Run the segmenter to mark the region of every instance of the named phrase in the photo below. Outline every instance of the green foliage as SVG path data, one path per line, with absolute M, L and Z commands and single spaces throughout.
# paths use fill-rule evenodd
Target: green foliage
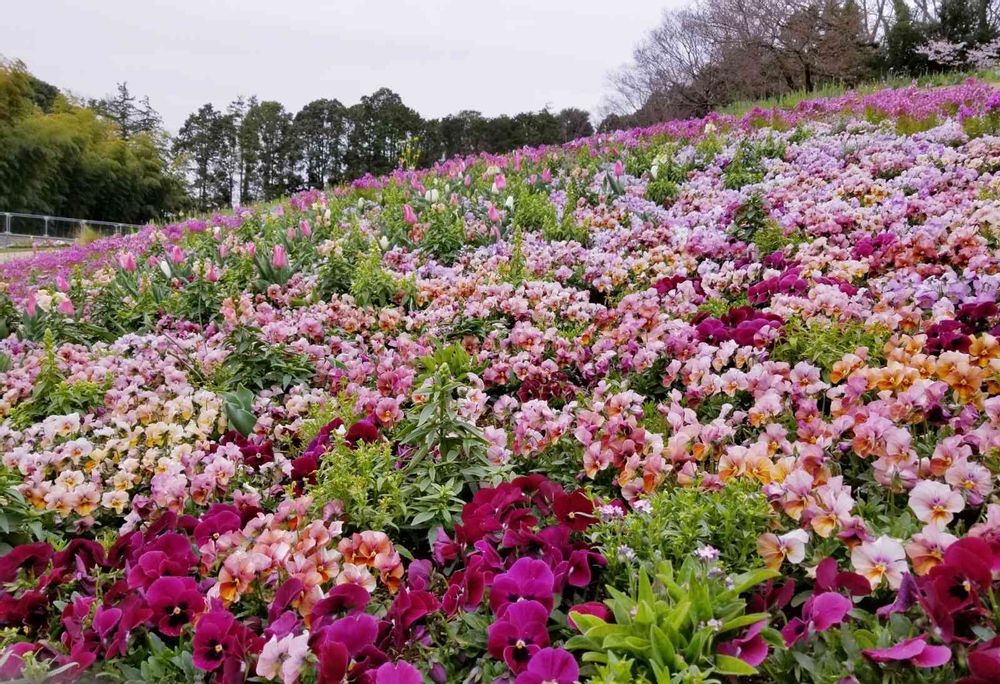
M 992 111 L 985 115 L 977 117 L 968 117 L 962 120 L 962 127 L 965 133 L 971 138 L 982 137 L 988 135 L 996 135 L 1000 130 L 1000 115 L 996 111 Z
M 679 188 L 678 184 L 666 175 L 661 175 L 649 183 L 646 189 L 646 198 L 651 201 L 659 205 L 666 205 L 675 200 L 679 192 Z
M 438 526 L 451 526 L 460 513 L 466 497 L 484 482 L 497 477 L 501 472 L 486 460 L 487 442 L 477 427 L 458 414 L 457 400 L 464 384 L 457 376 L 468 372 L 472 360 L 458 344 L 437 351 L 431 358 L 424 360 L 425 371 L 421 376 L 422 381 L 415 394 L 426 398 L 408 411 L 399 433 L 399 442 L 412 449 L 402 470 L 404 476 L 403 497 L 412 516 L 409 525 L 414 528 L 427 530 L 429 541 Z
M 147 646 L 140 652 L 149 654 L 146 659 L 138 663 L 138 667 L 126 662 L 115 663 L 120 670 L 120 680 L 125 684 L 181 684 L 198 680 L 199 672 L 194 663 L 191 651 L 187 650 L 183 642 L 169 646 L 152 631 L 146 634 Z
M 262 339 L 259 330 L 244 325 L 233 330 L 228 337 L 230 352 L 211 379 L 213 385 L 223 389 L 246 388 L 254 393 L 276 386 L 285 389 L 304 382 L 313 376 L 315 370 L 309 358 L 290 350 L 283 345 L 270 343 Z
M 343 248 L 339 245 L 320 265 L 318 271 L 318 285 L 320 293 L 324 299 L 334 294 L 345 294 L 351 291 L 355 266 L 345 257 Z
M 680 565 L 701 546 L 711 546 L 719 550 L 722 566 L 730 568 L 743 568 L 753 565 L 757 560 L 756 541 L 766 531 L 771 515 L 771 509 L 758 484 L 753 482 L 733 481 L 718 491 L 707 491 L 697 487 L 676 487 L 659 491 L 649 497 L 650 511 L 600 523 L 592 528 L 592 537 L 608 559 L 610 576 L 625 580 L 634 575 L 635 563 L 650 569 L 662 559 Z
M 784 230 L 776 221 L 769 221 L 754 233 L 752 242 L 756 245 L 761 256 L 766 256 L 776 251 L 779 251 L 790 245 L 794 245 L 803 241 L 803 236 L 799 234 L 786 235 Z
M 56 344 L 52 332 L 47 330 L 44 337 L 45 354 L 30 397 L 18 404 L 11 410 L 10 419 L 15 428 L 22 429 L 49 416 L 69 414 L 75 412 L 85 412 L 104 403 L 105 394 L 111 388 L 112 379 L 110 375 L 105 383 L 101 385 L 86 381 L 68 382 L 58 367 L 55 350 Z
M 256 419 L 252 412 L 254 399 L 254 394 L 243 386 L 234 391 L 222 393 L 223 403 L 223 410 L 230 426 L 246 437 L 252 434 L 256 423 Z
M 755 193 L 736 210 L 733 220 L 732 233 L 735 238 L 747 243 L 753 243 L 758 232 L 772 225 L 769 212 L 760 193 Z
M 513 225 L 517 228 L 539 231 L 546 235 L 556 230 L 557 220 L 557 213 L 556 208 L 546 193 L 522 189 L 515 198 L 513 214 Z
M 659 563 L 652 580 L 644 568 L 639 570 L 636 589 L 628 594 L 610 586 L 606 588 L 611 598 L 606 601 L 614 616 L 614 623 L 609 623 L 595 616 L 573 612 L 570 617 L 582 632 L 565 642 L 568 649 L 582 651 L 583 662 L 605 665 L 600 674 L 613 676 L 612 682 L 724 682 L 728 676 L 753 676 L 758 671 L 740 659 L 716 653 L 716 642 L 731 638 L 750 625 L 769 619 L 767 613 L 746 613 L 747 601 L 739 596 L 757 585 L 779 575 L 776 571 L 759 569 L 732 578 L 732 584 L 729 588 L 724 579 L 709 572 L 708 564 L 689 559 L 677 571 L 667 562 Z M 622 664 L 630 660 L 628 669 Z
M 465 226 L 463 217 L 458 212 L 443 205 L 435 205 L 428 213 L 428 226 L 420 241 L 420 247 L 427 252 L 434 258 L 445 264 L 452 264 L 465 243 Z
M 5 292 L 0 292 L 0 339 L 4 339 L 14 332 L 17 328 L 21 314 L 17 310 L 13 302 Z
M 350 527 L 357 530 L 383 530 L 394 529 L 406 514 L 401 488 L 403 483 L 403 472 L 396 468 L 396 458 L 392 453 L 392 445 L 384 441 L 368 444 L 360 442 L 353 449 L 342 442 L 327 452 L 321 460 L 316 482 L 308 491 L 319 507 L 330 501 L 340 501 L 343 505 L 347 521 Z
M 398 290 L 393 276 L 382 267 L 382 255 L 377 244 L 372 243 L 366 255 L 357 263 L 350 288 L 350 292 L 358 306 L 369 306 L 380 307 L 389 305 L 393 300 Z
M 516 226 L 511 241 L 511 255 L 508 261 L 500 267 L 500 273 L 504 280 L 516 286 L 522 284 L 526 278 L 527 274 L 526 260 L 524 255 L 523 234 L 523 230 L 521 226 Z
M 34 106 L 30 76 L 21 64 L 0 64 L 0 205 L 8 210 L 64 216 L 76 216 L 139 223 L 183 208 L 185 201 L 182 181 L 172 173 L 154 135 L 145 132 L 125 138 L 114 122 L 98 116 L 94 111 L 73 105 L 64 97 L 58 96 L 48 113 Z
M 748 140 L 741 140 L 733 157 L 723 170 L 723 185 L 729 189 L 739 189 L 746 185 L 761 182 L 764 178 L 765 172 L 763 161 L 769 158 L 779 158 L 783 156 L 785 149 L 783 143 L 773 138 L 769 138 L 764 140 L 755 142 Z
M 785 322 L 781 338 L 770 352 L 770 359 L 777 361 L 784 361 L 792 365 L 804 360 L 821 368 L 827 378 L 835 363 L 848 353 L 855 353 L 859 347 L 867 347 L 869 363 L 879 364 L 884 358 L 883 349 L 890 335 L 889 329 L 879 326 L 870 327 L 859 321 L 825 321 L 814 318 L 806 322 L 796 317 Z
M 932 114 L 925 117 L 919 118 L 904 114 L 895 118 L 895 129 L 898 135 L 903 136 L 910 136 L 927 131 L 939 125 L 940 121 L 936 115 Z

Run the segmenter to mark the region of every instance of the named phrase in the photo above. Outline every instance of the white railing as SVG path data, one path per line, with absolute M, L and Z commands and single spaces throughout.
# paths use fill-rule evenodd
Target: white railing
M 132 224 L 49 216 L 10 212 L 0 212 L 0 235 L 49 239 L 74 240 L 86 226 L 106 236 L 137 232 L 143 226 Z

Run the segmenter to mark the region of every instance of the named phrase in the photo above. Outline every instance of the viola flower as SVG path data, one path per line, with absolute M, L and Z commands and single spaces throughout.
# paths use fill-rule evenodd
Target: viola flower
M 389 663 L 384 663 L 375 670 L 374 684 L 422 684 L 424 678 L 419 671 L 406 661 L 399 661 L 395 664 Z
M 902 545 L 896 540 L 886 536 L 882 536 L 872 542 L 865 542 L 854 548 L 851 554 L 851 559 L 854 570 L 868 579 L 873 589 L 879 586 L 884 578 L 891 589 L 899 589 L 903 574 L 907 572 L 906 556 Z
M 760 634 L 768 623 L 763 620 L 750 626 L 745 633 L 741 636 L 719 644 L 716 649 L 718 653 L 741 659 L 752 667 L 758 667 L 766 658 L 769 651 L 769 646 L 765 639 Z
M 280 639 L 273 636 L 264 645 L 259 656 L 256 667 L 256 674 L 267 679 L 280 679 L 283 684 L 296 684 L 303 668 L 309 651 L 309 632 L 304 632 L 298 635 L 289 634 Z
M 766 533 L 759 538 L 757 544 L 758 552 L 764 560 L 767 567 L 771 569 L 778 569 L 786 558 L 792 564 L 801 563 L 805 557 L 805 545 L 809 539 L 809 535 L 805 530 L 797 529 L 779 536 L 772 533 Z
M 162 634 L 177 637 L 184 626 L 191 623 L 196 615 L 200 614 L 205 609 L 205 599 L 199 591 L 194 578 L 165 576 L 154 581 L 146 590 L 146 600 L 153 614 L 152 619 Z
M 1000 637 L 995 637 L 968 653 L 968 664 L 970 676 L 958 680 L 958 684 L 992 684 L 1000 680 Z
M 948 485 L 930 480 L 921 480 L 910 492 L 909 505 L 918 519 L 925 523 L 945 527 L 952 521 L 954 514 L 964 510 L 965 503 L 960 493 L 953 490 Z
M 921 532 L 913 535 L 912 541 L 905 545 L 906 554 L 910 559 L 917 576 L 925 575 L 942 561 L 946 549 L 958 540 L 955 535 L 950 534 L 933 524 L 928 524 Z
M 569 494 L 562 492 L 557 493 L 553 505 L 553 512 L 558 520 L 575 531 L 583 531 L 597 519 L 594 513 L 594 503 L 581 488 Z
M 935 646 L 927 644 L 927 637 L 923 635 L 911 638 L 889 647 L 876 649 L 866 649 L 861 652 L 868 658 L 878 663 L 895 662 L 905 661 L 919 668 L 930 668 L 939 667 L 950 661 L 952 656 L 951 649 L 946 646 Z
M 247 654 L 259 652 L 263 645 L 260 638 L 255 635 L 245 626 L 237 621 L 230 611 L 214 609 L 201 615 L 195 626 L 192 655 L 195 666 L 204 671 L 213 672 L 223 668 L 239 668 Z
M 549 636 L 546 627 L 550 610 L 536 601 L 526 600 L 508 604 L 505 613 L 487 629 L 487 648 L 490 655 L 505 662 L 515 674 L 524 670 L 534 654 L 549 645 Z
M 549 565 L 543 561 L 530 558 L 519 558 L 507 572 L 496 575 L 490 590 L 490 605 L 497 617 L 502 617 L 510 605 L 523 601 L 533 601 L 544 607 L 547 611 L 551 612 L 554 602 L 555 577 Z
M 514 684 L 576 684 L 579 678 L 579 668 L 573 655 L 564 649 L 548 647 L 540 650 L 533 655 L 525 670 L 517 676 Z
M 827 592 L 810 597 L 803 606 L 801 617 L 790 620 L 781 631 L 786 647 L 790 647 L 809 634 L 822 632 L 841 623 L 853 606 L 851 600 L 836 592 Z
M 344 437 L 346 443 L 353 448 L 358 442 L 369 443 L 373 443 L 378 440 L 379 434 L 378 429 L 373 419 L 363 419 L 351 425 L 348 429 Z

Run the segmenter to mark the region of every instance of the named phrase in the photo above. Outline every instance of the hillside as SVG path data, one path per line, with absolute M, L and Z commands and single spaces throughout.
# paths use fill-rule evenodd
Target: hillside
M 1000 469 L 1000 176 L 1000 91 L 972 79 L 954 87 L 894 89 L 799 102 L 794 108 L 673 122 L 500 155 L 479 155 L 291 197 L 285 202 L 172 225 L 0 265 L 0 441 L 7 492 L 0 527 L 0 626 L 6 629 L 0 679 L 60 669 L 70 678 L 104 674 L 125 681 L 469 681 L 717 681 L 736 675 L 756 681 L 990 681 L 996 659 L 993 569 L 1000 567 L 995 479 Z

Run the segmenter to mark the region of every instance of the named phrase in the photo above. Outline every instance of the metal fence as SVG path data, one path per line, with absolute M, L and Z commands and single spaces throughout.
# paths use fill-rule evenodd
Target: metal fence
M 105 236 L 118 235 L 137 232 L 142 226 L 131 224 L 38 215 L 9 212 L 0 212 L 0 235 L 60 240 L 75 240 L 86 226 Z

